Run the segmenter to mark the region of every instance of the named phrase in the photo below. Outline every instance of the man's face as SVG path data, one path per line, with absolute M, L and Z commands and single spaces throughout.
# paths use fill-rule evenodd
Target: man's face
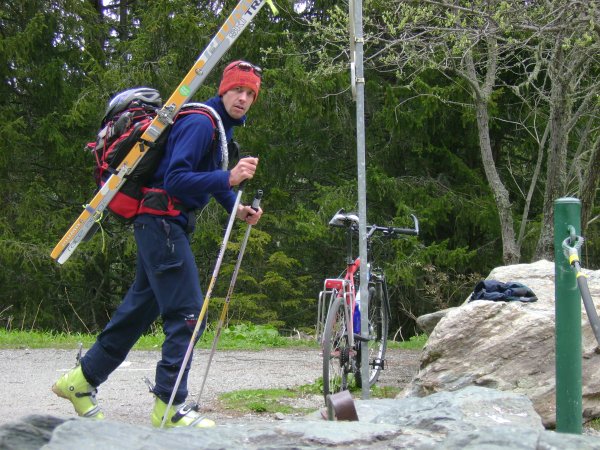
M 235 119 L 239 119 L 247 113 L 255 98 L 255 92 L 249 88 L 240 86 L 229 90 L 222 96 L 223 103 L 228 114 Z

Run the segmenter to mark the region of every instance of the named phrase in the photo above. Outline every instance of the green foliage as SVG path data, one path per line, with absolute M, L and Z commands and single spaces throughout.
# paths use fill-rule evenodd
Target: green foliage
M 305 346 L 309 346 L 314 345 L 314 342 L 310 342 L 294 340 L 283 336 L 273 327 L 269 326 L 263 326 L 246 323 L 232 326 L 225 328 L 222 332 L 219 341 L 218 349 L 231 349 L 242 348 L 255 350 L 274 347 Z M 204 334 L 199 345 L 209 348 L 212 344 L 213 336 L 210 331 Z
M 93 194 L 92 157 L 81 148 L 94 138 L 107 101 L 114 92 L 139 84 L 157 87 L 165 97 L 176 87 L 237 1 L 138 0 L 127 3 L 126 16 L 94 10 L 91 3 L 66 0 L 51 2 L 17 0 L 1 5 L 0 76 L 0 188 L 3 198 L 0 208 L 0 323 L 5 330 L 52 330 L 57 333 L 97 333 L 107 322 L 133 280 L 136 248 L 130 229 L 108 218 L 100 231 L 63 266 L 58 266 L 47 256 Z M 407 339 L 418 332 L 414 325 L 417 315 L 462 302 L 478 279 L 503 260 L 497 209 L 483 170 L 471 86 L 454 71 L 468 46 L 480 58 L 485 50 L 481 42 L 473 43 L 483 19 L 465 8 L 443 15 L 436 7 L 408 1 L 394 2 L 374 0 L 365 3 L 365 99 L 368 221 L 380 225 L 411 226 L 411 213 L 420 218 L 421 236 L 374 243 L 375 259 L 387 273 L 392 303 L 392 336 Z M 243 153 L 260 157 L 260 166 L 242 201 L 249 203 L 255 189 L 264 189 L 263 218 L 252 232 L 229 307 L 227 335 L 251 334 L 249 323 L 291 333 L 314 328 L 317 298 L 323 278 L 337 276 L 345 266 L 344 234 L 326 225 L 337 209 L 357 210 L 356 105 L 350 93 L 347 2 L 323 1 L 281 4 L 277 18 L 265 7 L 209 76 L 195 98 L 202 101 L 216 92 L 221 68 L 230 60 L 244 58 L 264 67 L 263 88 L 245 127 L 235 131 Z M 523 56 L 523 62 L 500 72 L 500 82 L 490 94 L 491 132 L 497 166 L 518 217 L 539 149 L 533 135 L 539 133 L 538 122 L 547 120 L 547 109 L 530 109 L 534 91 L 548 92 L 544 72 L 531 79 L 538 84 L 511 89 L 529 75 L 533 54 L 510 53 L 514 61 Z M 208 286 L 228 215 L 214 202 L 199 212 L 191 246 L 197 259 L 202 286 Z M 218 321 L 245 229 L 238 221 L 232 235 L 208 313 L 210 323 Z M 482 7 L 503 32 L 507 42 L 523 42 L 509 17 L 520 4 L 473 2 L 472 12 Z M 418 40 L 400 39 L 415 24 L 426 26 L 432 21 L 465 30 L 447 39 L 440 33 L 429 49 Z M 543 203 L 538 194 L 532 202 L 523 243 L 523 256 L 533 254 Z M 561 42 L 569 48 L 593 49 L 597 40 L 590 26 L 587 32 Z M 545 17 L 543 5 L 534 4 L 526 12 L 533 21 Z M 589 268 L 595 265 L 596 244 L 590 241 Z M 588 80 L 591 89 L 597 70 L 595 65 Z M 597 123 L 590 117 L 590 129 L 597 133 Z M 444 60 L 450 70 L 438 70 Z M 582 165 L 590 157 L 582 151 Z

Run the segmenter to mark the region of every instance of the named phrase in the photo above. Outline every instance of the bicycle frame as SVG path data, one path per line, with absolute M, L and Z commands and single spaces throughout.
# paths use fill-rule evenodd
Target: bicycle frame
M 321 340 L 321 336 L 328 311 L 336 298 L 341 297 L 345 300 L 347 329 L 349 342 L 350 347 L 354 347 L 354 315 L 356 304 L 356 292 L 354 280 L 354 276 L 360 267 L 360 258 L 354 259 L 352 255 L 352 231 L 349 226 L 347 233 L 346 249 L 347 249 L 345 274 L 343 278 L 331 278 L 325 279 L 323 289 L 319 294 L 318 303 L 318 313 L 316 335 L 317 340 Z M 329 297 L 328 303 L 324 300 Z
M 329 278 L 324 281 L 324 287 L 319 296 L 318 309 L 319 316 L 317 322 L 317 337 L 320 341 L 320 334 L 322 331 L 327 312 L 336 298 L 340 297 L 344 299 L 347 332 L 350 346 L 354 348 L 354 315 L 356 308 L 356 292 L 354 282 L 354 275 L 360 267 L 360 257 L 348 264 L 346 269 L 344 278 Z M 329 302 L 324 301 L 328 296 Z

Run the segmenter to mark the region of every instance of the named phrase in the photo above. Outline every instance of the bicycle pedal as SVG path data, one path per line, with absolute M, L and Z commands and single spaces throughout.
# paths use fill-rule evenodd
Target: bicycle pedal
M 379 368 L 382 370 L 386 369 L 385 368 L 385 361 L 386 360 L 377 358 L 378 359 L 374 359 L 370 364 L 371 367 L 375 368 Z

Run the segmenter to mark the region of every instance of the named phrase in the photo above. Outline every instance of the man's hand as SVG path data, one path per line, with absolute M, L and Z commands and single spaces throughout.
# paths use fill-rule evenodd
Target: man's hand
M 238 210 L 236 214 L 236 217 L 247 222 L 248 224 L 252 225 L 256 225 L 263 213 L 262 209 L 259 206 L 258 210 L 254 210 L 251 206 L 245 205 L 238 205 Z
M 240 159 L 236 166 L 231 169 L 229 178 L 229 182 L 230 186 L 236 186 L 240 184 L 244 180 L 253 178 L 258 164 L 258 158 L 250 157 L 245 157 Z

